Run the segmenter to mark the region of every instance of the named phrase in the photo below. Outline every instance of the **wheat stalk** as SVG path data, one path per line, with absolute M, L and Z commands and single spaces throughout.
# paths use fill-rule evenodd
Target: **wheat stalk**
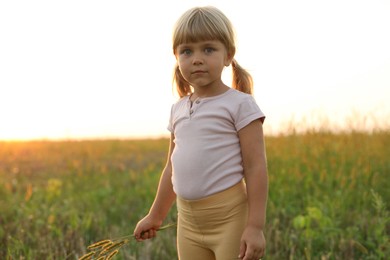
M 118 254 L 120 248 L 129 243 L 131 241 L 127 238 L 135 238 L 134 235 L 129 235 L 123 237 L 112 239 L 107 239 L 96 242 L 88 246 L 87 248 L 90 252 L 87 253 L 80 257 L 79 260 L 111 260 L 114 256 Z M 160 231 L 176 226 L 176 223 L 170 223 L 159 228 L 157 231 Z

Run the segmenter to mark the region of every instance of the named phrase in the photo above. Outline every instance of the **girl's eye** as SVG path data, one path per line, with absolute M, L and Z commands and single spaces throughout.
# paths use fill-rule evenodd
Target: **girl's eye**
M 214 50 L 215 52 L 215 49 L 210 47 L 206 48 L 205 48 L 204 52 L 207 54 L 211 54 Z
M 179 53 L 186 55 L 190 55 L 192 53 L 190 49 L 184 49 Z

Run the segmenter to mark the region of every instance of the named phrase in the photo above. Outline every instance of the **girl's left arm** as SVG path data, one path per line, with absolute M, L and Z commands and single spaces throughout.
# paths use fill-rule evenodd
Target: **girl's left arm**
M 240 258 L 244 260 L 259 259 L 265 255 L 265 239 L 263 230 L 264 230 L 266 218 L 266 211 L 268 192 L 268 186 L 267 163 L 263 130 L 262 124 L 261 120 L 255 120 L 242 129 L 238 132 L 243 160 L 244 174 L 246 183 L 249 209 L 247 225 L 241 238 L 240 253 Z

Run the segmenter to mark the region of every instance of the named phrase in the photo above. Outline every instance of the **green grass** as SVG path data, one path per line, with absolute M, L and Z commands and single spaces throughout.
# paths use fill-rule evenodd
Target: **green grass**
M 165 163 L 168 145 L 168 139 L 155 140 L 127 140 L 40 142 L 0 142 L 0 259 L 76 259 L 85 253 L 88 245 L 100 240 L 121 237 L 131 234 L 138 220 L 146 214 L 154 197 L 160 173 Z M 336 134 L 320 131 L 266 138 L 270 185 L 266 232 L 267 244 L 267 259 L 386 259 L 390 254 L 390 219 L 388 203 L 390 199 L 389 179 L 390 175 L 390 131 L 379 131 L 369 134 L 356 132 Z M 157 239 L 141 243 L 133 241 L 123 247 L 114 259 L 176 259 L 175 229 L 169 229 L 159 232 Z M 174 208 L 164 224 L 177 221 Z

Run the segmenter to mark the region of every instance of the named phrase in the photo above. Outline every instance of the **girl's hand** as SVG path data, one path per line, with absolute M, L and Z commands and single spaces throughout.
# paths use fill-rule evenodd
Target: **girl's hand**
M 148 215 L 138 222 L 134 230 L 134 237 L 135 237 L 137 241 L 145 241 L 143 240 L 154 238 L 156 235 L 157 231 L 160 227 L 163 221 L 155 219 L 152 216 Z
M 240 253 L 239 258 L 243 260 L 258 260 L 265 256 L 265 251 L 266 243 L 264 235 L 263 230 L 256 227 L 251 226 L 247 226 L 245 229 L 241 238 Z

